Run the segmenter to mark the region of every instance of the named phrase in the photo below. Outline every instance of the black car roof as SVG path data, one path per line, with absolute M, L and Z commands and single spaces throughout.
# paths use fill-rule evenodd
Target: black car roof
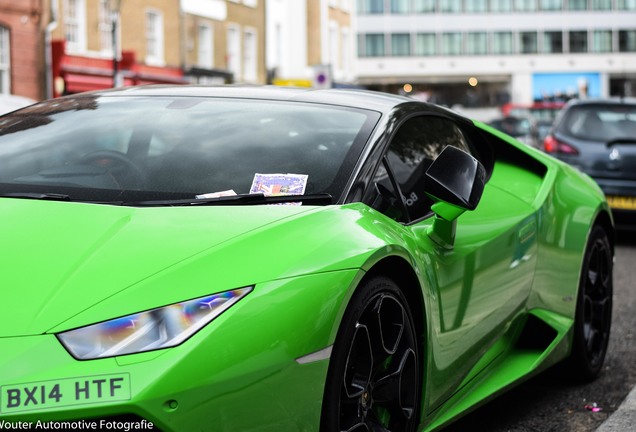
M 252 86 L 234 85 L 216 86 L 194 85 L 146 85 L 142 86 L 127 87 L 86 93 L 90 95 L 111 96 L 172 96 L 195 97 L 219 97 L 276 100 L 286 100 L 304 102 L 311 102 L 345 106 L 364 109 L 370 109 L 382 112 L 387 112 L 400 104 L 417 101 L 410 98 L 398 95 L 359 89 L 326 89 L 300 88 L 273 86 Z M 431 109 L 438 109 L 431 104 Z

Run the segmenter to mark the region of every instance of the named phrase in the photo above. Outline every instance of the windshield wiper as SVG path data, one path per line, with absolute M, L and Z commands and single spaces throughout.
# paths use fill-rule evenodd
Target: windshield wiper
M 20 192 L 13 192 L 9 193 L 0 193 L 0 197 L 13 198 L 31 199 L 40 200 L 65 201 L 71 201 L 70 196 L 65 194 L 51 193 Z
M 125 202 L 121 205 L 130 206 L 181 206 L 204 205 L 251 205 L 274 204 L 280 204 L 300 202 L 310 205 L 327 205 L 333 203 L 333 197 L 328 193 L 303 195 L 288 195 L 268 196 L 258 193 L 256 194 L 244 194 L 224 196 L 212 198 L 192 199 L 164 200 Z

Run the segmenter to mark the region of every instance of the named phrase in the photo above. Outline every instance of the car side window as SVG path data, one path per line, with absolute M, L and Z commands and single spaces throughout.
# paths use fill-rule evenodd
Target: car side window
M 385 161 L 389 166 L 383 165 L 376 174 L 375 181 L 380 194 L 387 193 L 395 197 L 400 196 L 404 205 L 401 206 L 403 210 L 397 217 L 390 215 L 399 221 L 406 222 L 418 220 L 428 215 L 433 201 L 425 194 L 423 183 L 425 172 L 443 149 L 448 145 L 452 145 L 473 155 L 473 153 L 463 133 L 453 121 L 442 117 L 428 116 L 418 116 L 408 120 L 401 125 L 394 135 L 389 145 Z M 398 205 L 385 206 L 390 209 Z M 395 191 L 396 186 L 400 191 Z

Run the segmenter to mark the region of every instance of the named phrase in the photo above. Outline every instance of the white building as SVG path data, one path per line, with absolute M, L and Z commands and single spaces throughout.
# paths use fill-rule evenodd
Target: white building
M 266 65 L 272 83 L 283 85 L 327 87 L 353 83 L 355 79 L 355 34 L 352 27 L 354 18 L 354 0 L 266 0 Z
M 360 84 L 384 91 L 408 93 L 443 104 L 471 106 L 496 106 L 508 102 L 528 104 L 538 100 L 567 99 L 573 97 L 603 97 L 613 95 L 636 95 L 636 0 L 359 0 L 357 22 L 358 44 L 358 76 Z

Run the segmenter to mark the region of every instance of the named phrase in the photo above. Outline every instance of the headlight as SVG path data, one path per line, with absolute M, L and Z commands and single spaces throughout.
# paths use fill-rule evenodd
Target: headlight
M 190 300 L 122 317 L 58 334 L 57 336 L 66 349 L 76 358 L 82 360 L 109 357 L 155 350 L 179 345 L 250 292 L 253 287 L 246 287 Z

